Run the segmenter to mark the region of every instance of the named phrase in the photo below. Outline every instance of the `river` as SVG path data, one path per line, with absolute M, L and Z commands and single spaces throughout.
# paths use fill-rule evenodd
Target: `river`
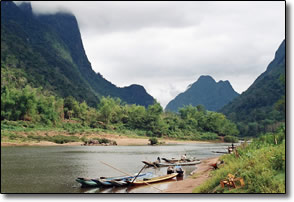
M 182 144 L 158 146 L 46 146 L 28 146 L 6 147 L 1 147 L 1 193 L 153 193 L 158 192 L 158 189 L 165 189 L 171 181 L 183 179 L 174 179 L 163 183 L 155 184 L 151 186 L 144 186 L 133 188 L 110 188 L 106 189 L 96 188 L 81 188 L 80 184 L 74 180 L 78 177 L 83 177 L 96 178 L 102 176 L 120 176 L 124 174 L 102 163 L 102 161 L 122 171 L 133 174 L 139 171 L 144 165 L 141 160 L 154 161 L 159 157 L 172 158 L 172 157 L 179 158 L 182 154 L 187 154 L 187 157 L 195 157 L 201 159 L 217 156 L 221 154 L 214 153 L 211 151 L 226 151 L 228 143 L 196 143 L 194 144 Z M 166 167 L 161 169 L 147 168 L 143 172 L 152 172 L 156 174 L 166 174 Z M 192 171 L 195 170 L 195 166 L 184 166 L 185 174 L 183 178 L 189 176 Z

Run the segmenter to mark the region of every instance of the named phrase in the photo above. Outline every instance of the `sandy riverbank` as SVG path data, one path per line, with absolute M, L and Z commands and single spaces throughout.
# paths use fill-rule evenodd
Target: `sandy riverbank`
M 198 186 L 205 182 L 208 178 L 209 179 L 210 172 L 212 169 L 212 167 L 208 164 L 216 163 L 219 159 L 219 157 L 215 157 L 203 160 L 202 159 L 202 163 L 198 165 L 197 164 L 197 168 L 194 172 L 194 174 L 197 176 L 193 179 L 192 177 L 187 178 L 182 181 L 177 181 L 170 184 L 169 185 L 167 189 L 162 192 L 165 193 L 192 193 L 193 189 Z
M 148 145 L 149 143 L 149 138 L 134 138 L 121 135 L 113 134 L 102 134 L 96 135 L 98 134 L 93 135 L 95 134 L 89 136 L 89 138 L 93 137 L 100 138 L 105 138 L 109 139 L 113 141 L 116 141 L 117 145 L 121 146 L 142 145 Z M 1 140 L 1 146 L 58 146 L 62 145 L 63 146 L 79 146 L 83 144 L 82 142 L 72 142 L 63 144 L 59 144 L 52 142 L 45 141 L 35 142 L 2 142 Z M 184 144 L 203 143 L 207 143 L 209 142 L 201 141 L 185 141 L 179 140 L 159 139 L 160 142 L 164 142 L 164 144 Z

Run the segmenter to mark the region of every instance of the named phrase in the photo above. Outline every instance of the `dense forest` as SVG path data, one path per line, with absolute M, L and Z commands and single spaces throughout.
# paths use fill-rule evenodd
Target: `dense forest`
M 285 104 L 285 92 L 286 84 L 285 79 L 286 75 L 285 73 L 286 69 L 285 56 L 285 39 L 276 51 L 274 60 L 269 64 L 265 72 L 261 74 L 249 88 L 239 96 L 237 97 L 231 102 L 222 108 L 219 112 L 224 113 L 227 117 L 229 119 L 237 123 L 241 136 L 248 136 L 255 137 L 259 134 L 275 131 L 279 126 L 285 122 L 286 105 Z

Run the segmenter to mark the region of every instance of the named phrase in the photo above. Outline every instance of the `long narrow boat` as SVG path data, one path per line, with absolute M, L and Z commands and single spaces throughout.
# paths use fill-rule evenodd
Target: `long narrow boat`
M 76 179 L 76 181 L 80 183 L 82 186 L 83 187 L 95 187 L 99 186 L 96 182 L 92 180 L 93 179 L 79 177 L 79 178 Z
M 136 174 L 133 175 L 135 176 L 128 176 L 110 177 L 102 177 L 93 179 L 85 178 L 80 177 L 75 180 L 78 182 L 83 186 L 81 187 L 103 187 L 116 186 L 110 182 L 113 181 L 124 181 L 129 180 L 135 178 L 133 177 L 138 175 Z M 150 172 L 146 173 L 143 173 L 137 176 L 139 177 L 150 176 L 153 174 Z
M 166 180 L 171 179 L 177 176 L 179 174 L 177 173 L 173 173 L 171 174 L 170 174 L 162 176 L 152 178 L 144 180 L 145 179 L 137 180 L 133 181 L 135 182 L 131 182 L 132 185 L 144 185 L 152 183 L 160 182 Z
M 202 162 L 200 161 L 193 161 L 191 162 L 185 162 L 169 163 L 157 163 L 156 166 L 161 167 L 175 166 L 179 165 L 177 166 L 189 166 L 199 164 Z
M 200 160 L 194 157 L 190 158 L 184 159 L 186 160 L 171 158 L 173 159 L 161 158 L 161 159 L 168 163 L 172 163 L 185 162 L 189 162 L 198 161 Z
M 168 163 L 175 163 L 181 161 L 181 159 L 173 159 L 175 158 L 170 159 L 164 158 L 160 158 L 163 160 Z
M 144 173 L 137 175 L 139 174 L 135 174 L 132 176 L 114 177 L 102 179 L 93 179 L 91 180 L 104 187 L 117 186 L 123 186 L 128 184 L 124 182 L 126 182 L 131 180 L 135 178 L 133 177 L 137 177 L 136 176 L 140 178 L 143 177 L 149 177 L 153 175 L 151 172 L 147 172 L 149 173 Z
M 129 185 L 131 181 L 132 182 L 134 178 L 134 177 L 130 178 L 129 178 L 121 180 L 111 180 L 110 183 L 112 183 L 113 186 L 115 186 L 119 187 Z M 152 178 L 154 176 L 152 172 L 149 172 L 143 175 L 138 175 L 134 176 L 136 177 L 136 180 L 145 179 L 145 180 L 148 179 Z
M 199 164 L 202 162 L 200 160 L 196 160 L 196 161 L 187 162 L 183 162 L 169 163 L 161 163 L 155 162 L 141 161 L 145 164 L 149 166 L 160 167 L 176 166 L 178 165 L 179 166 L 189 166 Z

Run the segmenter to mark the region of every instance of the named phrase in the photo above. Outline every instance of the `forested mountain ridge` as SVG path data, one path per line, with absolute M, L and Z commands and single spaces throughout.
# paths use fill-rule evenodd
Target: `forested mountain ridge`
M 94 72 L 84 50 L 78 25 L 76 19 L 72 14 L 64 13 L 59 13 L 52 15 L 33 15 L 31 6 L 28 2 L 17 6 L 12 2 L 1 2 L 1 71 L 2 75 L 7 75 L 1 77 L 1 86 L 13 83 L 12 85 L 22 85 L 29 84 L 34 87 L 40 87 L 61 97 L 73 96 L 76 99 L 81 102 L 85 100 L 90 106 L 96 106 L 101 96 L 110 96 L 119 98 L 126 103 L 147 106 L 154 103 L 154 98 L 147 93 L 143 86 L 136 85 L 132 85 L 128 87 L 120 88 L 103 78 L 101 74 Z
M 169 102 L 165 109 L 165 110 L 170 111 L 178 111 L 178 109 L 186 105 L 193 105 L 191 106 L 203 105 L 207 110 L 214 111 L 218 110 L 237 96 L 239 95 L 232 87 L 229 81 L 221 81 L 217 82 L 210 76 L 200 76 L 198 80 L 194 83 L 184 92 L 179 94 L 176 98 Z
M 247 135 L 254 136 L 258 133 L 273 130 L 274 125 L 278 122 L 285 121 L 285 51 L 285 40 L 283 40 L 275 54 L 273 61 L 268 66 L 265 72 L 260 75 L 248 89 L 230 103 L 222 108 L 220 112 L 224 113 L 228 118 L 236 122 L 239 122 L 238 127 L 242 135 Z

